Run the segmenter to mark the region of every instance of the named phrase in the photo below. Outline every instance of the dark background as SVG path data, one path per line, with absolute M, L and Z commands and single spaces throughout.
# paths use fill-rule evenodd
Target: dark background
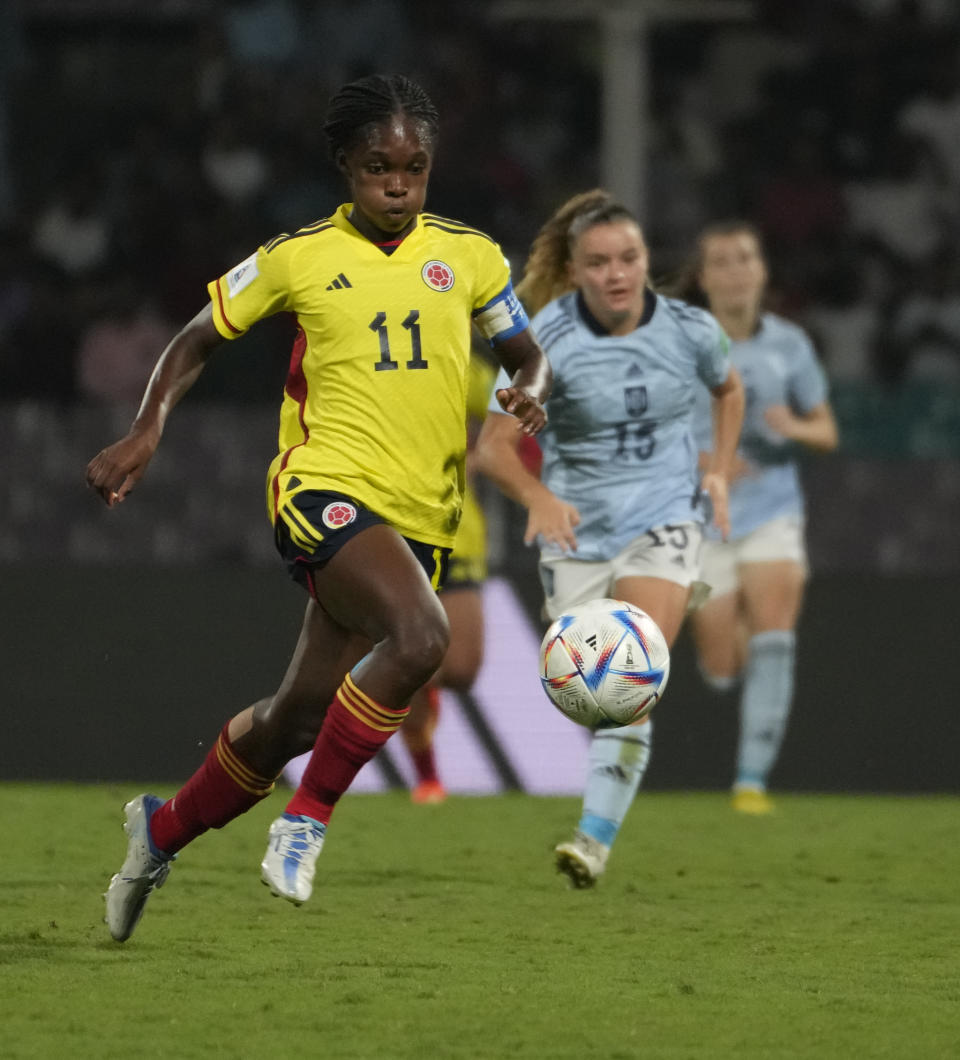
M 192 570 L 165 567 L 84 569 L 55 567 L 39 572 L 23 568 L 5 572 L 3 608 L 6 709 L 0 752 L 0 776 L 10 779 L 176 780 L 190 774 L 228 716 L 276 687 L 295 641 L 304 600 L 301 592 L 278 571 Z M 814 578 L 800 634 L 797 695 L 788 738 L 771 783 L 786 790 L 936 792 L 957 790 L 960 664 L 953 614 L 960 578 L 876 578 L 865 574 Z M 728 785 L 736 738 L 734 697 L 709 696 L 699 682 L 689 641 L 683 636 L 674 652 L 668 694 L 657 711 L 655 748 L 646 788 L 722 788 Z M 911 612 L 947 616 L 924 627 L 908 619 Z M 532 703 L 520 709 L 543 710 L 542 703 Z
M 148 478 L 120 512 L 107 512 L 83 487 L 83 467 L 95 452 L 126 430 L 152 363 L 168 337 L 206 301 L 205 286 L 270 237 L 332 212 L 343 196 L 320 130 L 328 97 L 344 80 L 377 70 L 404 70 L 423 82 L 441 108 L 442 132 L 429 208 L 479 226 L 501 241 L 519 276 L 532 235 L 559 202 L 601 180 L 604 51 L 589 2 L 576 24 L 505 13 L 505 4 L 359 0 L 347 6 L 281 1 L 0 0 L 0 778 L 177 779 L 189 773 L 227 715 L 276 686 L 293 645 L 304 603 L 275 560 L 263 507 L 263 474 L 272 455 L 292 324 L 279 317 L 219 353 L 174 417 Z M 813 577 L 801 626 L 796 707 L 775 786 L 800 790 L 957 791 L 960 494 L 960 10 L 942 0 L 812 0 L 804 5 L 758 0 L 749 16 L 720 25 L 694 20 L 650 25 L 646 189 L 643 219 L 658 275 L 678 268 L 705 221 L 742 215 L 760 226 L 771 259 L 771 306 L 808 328 L 823 356 L 841 429 L 841 452 L 805 464 Z M 648 783 L 655 787 L 725 787 L 733 754 L 735 708 L 705 693 L 685 639 L 678 645 Z M 510 506 L 489 503 L 491 560 L 535 614 L 539 591 Z

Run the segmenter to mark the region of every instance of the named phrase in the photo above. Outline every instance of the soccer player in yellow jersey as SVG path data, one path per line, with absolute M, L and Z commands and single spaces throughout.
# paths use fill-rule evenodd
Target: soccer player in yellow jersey
M 405 77 L 376 75 L 345 85 L 331 100 L 325 124 L 335 163 L 348 184 L 352 200 L 327 219 L 271 241 L 209 286 L 211 301 L 172 341 L 160 357 L 129 433 L 90 461 L 86 478 L 110 506 L 123 501 L 148 467 L 171 409 L 196 380 L 213 349 L 268 315 L 284 310 L 295 314 L 299 325 L 281 408 L 278 452 L 268 474 L 267 499 L 278 548 L 291 574 L 310 594 L 301 634 L 280 690 L 229 719 L 200 768 L 169 801 L 142 794 L 126 804 L 127 858 L 106 893 L 106 921 L 115 940 L 129 938 L 152 891 L 166 880 L 175 853 L 211 827 L 222 827 L 270 793 L 286 761 L 312 748 L 311 760 L 285 812 L 272 825 L 260 875 L 273 892 L 299 905 L 311 894 L 315 865 L 334 806 L 360 769 L 403 722 L 411 695 L 434 674 L 447 649 L 449 624 L 437 598 L 460 517 L 464 478 L 466 385 L 472 324 L 490 340 L 511 381 L 498 395 L 522 432 L 533 435 L 543 426 L 551 373 L 512 289 L 508 264 L 492 239 L 465 225 L 423 212 L 438 128 L 437 110 L 420 87 Z

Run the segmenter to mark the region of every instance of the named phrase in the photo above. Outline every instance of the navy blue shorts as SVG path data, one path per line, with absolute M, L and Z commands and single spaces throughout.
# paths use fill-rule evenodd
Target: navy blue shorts
M 279 512 L 275 526 L 275 543 L 292 578 L 316 598 L 312 572 L 323 568 L 341 547 L 360 532 L 375 524 L 385 524 L 386 520 L 343 494 L 331 491 L 303 490 L 293 496 Z M 404 537 L 406 543 L 425 572 L 433 588 L 438 591 L 442 588 L 447 576 L 451 549 Z

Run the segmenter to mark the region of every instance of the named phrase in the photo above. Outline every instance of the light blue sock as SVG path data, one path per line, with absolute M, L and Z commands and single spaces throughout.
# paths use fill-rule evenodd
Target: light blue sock
M 601 731 L 594 735 L 589 752 L 589 772 L 578 830 L 606 845 L 611 846 L 639 787 L 649 760 L 652 738 L 652 721 L 640 727 L 630 726 Z
M 794 670 L 796 639 L 794 632 L 777 630 L 758 633 L 750 639 L 740 707 L 740 731 L 737 758 L 736 784 L 765 789 L 768 775 L 776 761 L 783 741 L 794 691 Z

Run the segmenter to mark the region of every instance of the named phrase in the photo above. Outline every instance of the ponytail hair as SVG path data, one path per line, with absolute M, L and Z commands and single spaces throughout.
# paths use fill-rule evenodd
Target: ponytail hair
M 626 220 L 638 224 L 634 215 L 605 190 L 597 188 L 574 196 L 559 207 L 543 226 L 533 241 L 522 279 L 515 290 L 532 316 L 549 302 L 572 289 L 574 285 L 570 282 L 568 268 L 574 243 L 583 232 L 597 224 L 613 223 Z

